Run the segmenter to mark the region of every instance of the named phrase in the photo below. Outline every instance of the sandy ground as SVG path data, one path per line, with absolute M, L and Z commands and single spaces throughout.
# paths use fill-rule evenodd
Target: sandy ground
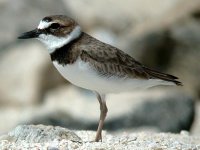
M 12 142 L 9 141 L 9 139 L 0 141 L 0 150 L 21 150 L 19 149 L 27 150 L 31 149 L 38 150 L 48 149 L 49 150 L 69 150 L 74 149 L 81 150 L 86 149 L 91 150 L 95 149 L 96 150 L 119 150 L 124 149 L 131 150 L 129 149 L 146 150 L 161 150 L 165 149 L 176 150 L 196 150 L 200 149 L 200 136 L 192 136 L 187 132 L 183 130 L 180 134 L 162 133 L 153 133 L 149 132 L 131 133 L 125 133 L 118 135 L 113 135 L 103 132 L 103 142 L 92 142 L 92 138 L 93 140 L 96 132 L 90 131 L 74 131 L 74 133 L 78 135 L 82 140 L 75 140 L 75 141 L 68 139 L 55 139 L 51 142 L 28 142 L 24 140 Z

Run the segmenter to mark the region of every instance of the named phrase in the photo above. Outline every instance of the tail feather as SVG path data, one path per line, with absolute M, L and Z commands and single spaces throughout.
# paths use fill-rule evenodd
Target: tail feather
M 162 73 L 158 71 L 145 67 L 145 70 L 151 77 L 161 79 L 165 81 L 173 82 L 174 83 L 178 86 L 182 86 L 183 85 L 179 80 L 178 82 L 178 77 L 168 74 L 164 73 Z

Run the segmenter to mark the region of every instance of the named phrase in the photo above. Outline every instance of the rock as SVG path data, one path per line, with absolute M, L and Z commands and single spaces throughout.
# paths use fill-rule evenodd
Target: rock
M 148 2 L 144 0 L 129 0 L 125 2 L 123 1 L 119 1 L 117 2 L 113 0 L 108 1 L 110 2 L 104 1 L 95 1 L 88 3 L 88 1 L 86 0 L 79 0 L 73 1 L 67 0 L 63 0 L 63 1 L 66 5 L 70 9 L 72 13 L 85 27 L 90 28 L 93 26 L 106 26 L 112 29 L 112 30 L 119 31 L 128 32 L 130 31 L 129 27 L 133 27 L 135 24 L 144 22 L 145 21 L 153 20 L 159 18 L 161 18 L 168 13 L 174 8 L 178 5 L 180 5 L 184 0 L 171 0 L 164 3 L 163 2 L 162 0 L 149 0 Z M 80 13 L 80 12 L 84 12 L 85 13 Z M 101 15 L 103 14 L 107 14 L 105 15 Z M 116 7 L 111 7 L 114 6 Z M 102 12 L 103 9 L 103 13 Z
M 160 131 L 165 132 L 169 132 L 178 133 L 182 130 L 185 130 L 190 131 L 190 129 L 193 124 L 193 123 L 195 116 L 195 103 L 193 98 L 183 93 L 175 93 L 171 92 L 167 93 L 166 91 L 166 95 L 162 97 L 158 98 L 159 100 L 155 102 L 154 102 L 150 99 L 143 103 L 143 105 L 132 113 L 132 115 L 127 118 L 132 118 L 132 122 L 131 119 L 130 120 L 130 127 L 134 126 L 135 123 L 138 127 L 145 126 L 150 126 L 158 128 Z M 134 124 L 131 125 L 131 122 Z
M 113 45 L 117 45 L 117 43 L 122 43 L 120 42 L 119 42 L 116 34 L 110 30 L 106 30 L 105 28 L 95 28 L 91 30 L 90 29 L 89 34 L 92 35 L 99 40 L 108 44 Z
M 168 69 L 170 63 L 174 53 L 175 43 L 176 42 L 172 39 L 171 34 L 169 31 L 165 30 L 153 30 L 149 32 L 148 32 L 145 34 L 131 38 L 133 42 L 131 42 L 131 48 L 132 52 L 131 52 L 135 59 L 139 60 L 144 64 L 149 67 L 157 68 L 158 70 L 162 71 Z
M 1 140 L 7 140 L 11 142 L 20 143 L 23 141 L 25 141 L 29 143 L 39 143 L 50 142 L 54 140 L 54 139 L 59 140 L 59 141 L 63 139 L 70 140 L 76 142 L 81 142 L 81 139 L 73 132 L 69 130 L 64 128 L 51 126 L 37 125 L 20 125 L 15 128 L 15 129 L 8 133 L 7 137 L 5 136 L 3 136 Z
M 0 88 L 1 102 L 5 103 L 6 104 L 22 104 L 24 105 L 29 103 L 33 103 L 39 99 L 40 97 L 40 84 L 41 80 L 40 76 L 43 69 L 47 64 L 48 63 L 48 59 L 49 58 L 45 57 L 44 50 L 41 46 L 42 45 L 32 44 L 26 44 L 24 45 L 19 45 L 10 49 L 6 50 L 1 57 L 0 64 L 0 84 L 2 85 Z
M 45 0 L 41 1 L 37 0 L 31 1 L 33 0 L 14 0 L 16 1 L 10 0 L 8 0 L 0 4 L 1 8 L 0 10 L 1 18 L 0 40 L 1 38 L 0 44 L 0 48 L 9 46 L 10 44 L 15 42 L 18 36 L 23 32 L 28 31 L 34 28 L 38 25 L 39 20 L 40 20 L 45 16 L 52 14 L 69 14 L 68 10 L 63 4 L 61 0 L 57 2 L 53 0 Z
M 12 107 L 11 106 L 7 107 L 9 106 L 5 106 L 0 108 L 0 118 L 1 122 L 0 127 L 0 135 L 1 135 L 6 132 L 7 132 L 12 129 L 18 124 L 20 123 L 22 118 L 27 115 L 27 111 L 24 111 L 23 108 L 19 109 L 21 108 L 16 108 L 16 106 Z
M 178 20 L 169 26 L 164 28 L 158 27 L 158 29 L 147 32 L 142 35 L 136 37 L 132 43 L 132 46 L 135 51 L 133 52 L 135 57 L 145 64 L 149 66 L 168 73 L 178 76 L 183 83 L 184 84 L 183 88 L 190 92 L 191 95 L 199 96 L 200 87 L 200 83 L 198 79 L 199 78 L 200 70 L 198 66 L 197 68 L 198 60 L 200 56 L 200 46 L 199 42 L 200 36 L 200 32 L 199 28 L 200 23 L 198 19 L 191 17 L 193 13 L 191 13 L 190 16 L 183 19 Z
M 127 45 L 129 45 L 127 48 L 130 54 L 134 56 L 137 59 L 141 61 L 145 64 L 152 67 L 161 69 L 162 70 L 166 70 L 170 67 L 171 61 L 174 57 L 174 53 L 176 53 L 177 47 L 181 46 L 180 40 L 174 36 L 179 30 L 184 30 L 182 26 L 185 24 L 193 22 L 194 18 L 195 18 L 193 14 L 198 14 L 200 3 L 198 0 L 193 0 L 193 3 L 186 0 L 183 1 L 174 6 L 172 10 L 161 17 L 154 20 L 147 20 L 146 23 L 142 22 L 137 24 L 135 28 L 130 31 L 126 38 L 128 41 Z M 196 27 L 195 30 L 196 32 L 189 33 L 194 37 L 198 38 L 199 32 Z M 191 39 L 186 38 L 184 42 L 188 43 Z M 195 45 L 199 43 L 195 42 Z
M 200 67 L 197 67 L 199 62 L 198 61 L 200 57 L 200 42 L 199 44 L 200 36 L 200 31 L 199 27 L 200 25 L 200 21 L 195 19 L 190 18 L 190 19 L 183 21 L 183 23 L 178 23 L 171 27 L 171 31 L 174 41 L 176 41 L 176 46 L 175 50 L 173 54 L 173 57 L 170 64 L 170 71 L 178 76 L 180 76 L 184 83 L 184 88 L 192 94 L 199 97 L 200 85 L 199 77 L 200 71 Z
M 182 130 L 190 130 L 192 124 L 195 116 L 195 109 L 194 98 L 182 92 L 175 89 L 169 90 L 152 89 L 148 91 L 144 91 L 140 93 L 130 93 L 111 95 L 107 96 L 108 113 L 104 128 L 109 131 L 128 130 L 137 130 L 141 128 L 153 128 L 160 131 L 165 132 L 174 132 L 176 133 Z M 98 125 L 99 111 L 99 105 L 94 95 L 88 93 L 72 87 L 61 87 L 48 94 L 45 101 L 47 103 L 41 109 L 46 109 L 45 113 L 40 111 L 27 121 L 22 122 L 28 124 L 39 124 L 54 125 L 59 126 L 66 127 L 70 129 L 81 129 L 96 130 Z
M 134 49 L 133 42 L 142 36 L 147 33 L 151 34 L 151 31 L 163 30 L 164 28 L 168 27 L 172 24 L 178 20 L 199 9 L 200 4 L 198 0 L 193 0 L 192 2 L 185 0 L 171 0 L 164 3 L 162 0 L 152 0 L 148 1 L 142 0 L 129 0 L 125 2 L 121 1 L 115 2 L 117 1 L 111 0 L 108 2 L 98 1 L 94 1 L 89 3 L 85 0 L 81 1 L 81 0 L 72 1 L 68 0 L 62 0 L 66 5 L 66 7 L 70 9 L 72 13 L 72 17 L 80 23 L 84 30 L 90 33 L 97 38 L 103 34 L 99 32 L 99 35 L 95 34 L 92 32 L 98 28 L 103 29 L 102 32 L 106 31 L 113 32 L 116 36 L 115 41 L 116 41 L 113 45 L 125 51 L 134 56 L 136 51 L 140 54 L 140 49 Z M 104 10 L 103 14 L 107 14 L 102 16 L 102 10 Z M 116 7 L 107 7 L 113 5 Z M 109 43 L 110 39 L 105 42 Z M 157 45 L 160 45 L 159 40 Z M 80 11 L 83 12 L 85 13 L 80 13 Z
M 199 43 L 200 35 L 199 24 L 200 26 L 199 17 L 198 18 L 199 11 L 200 1 L 193 0 L 193 3 L 186 1 L 174 8 L 170 13 L 163 17 L 159 19 L 150 21 L 142 24 L 138 24 L 129 34 L 126 39 L 129 39 L 128 46 L 129 53 L 149 67 L 152 67 L 161 71 L 169 73 L 179 77 L 184 84 L 183 88 L 187 90 L 192 95 L 199 96 L 200 86 L 200 82 L 198 82 L 199 74 L 200 72 L 197 66 L 200 53 L 200 47 Z
M 67 112 L 56 110 L 58 111 L 51 111 L 50 113 L 37 115 L 30 118 L 30 121 L 24 121 L 23 124 L 38 124 L 49 125 L 65 127 L 71 129 L 84 129 L 88 128 L 91 124 L 93 122 L 91 122 L 87 120 L 79 119 L 75 117 L 73 117 L 73 115 Z
M 0 143 L 0 149 L 8 149 L 12 150 L 17 149 L 52 149 L 95 149 L 137 149 L 141 150 L 154 149 L 199 149 L 200 147 L 199 143 L 200 137 L 181 134 L 161 133 L 154 133 L 150 132 L 150 133 L 145 132 L 137 133 L 125 133 L 118 135 L 112 135 L 107 133 L 103 133 L 103 142 L 91 142 L 94 138 L 96 132 L 88 131 L 71 131 L 58 127 L 41 126 L 35 126 L 31 125 L 29 126 L 25 126 L 24 133 L 22 126 L 17 128 L 13 131 L 11 131 L 13 137 L 19 140 L 12 141 L 1 138 Z M 70 136 L 72 138 L 64 138 L 60 136 L 64 131 L 64 135 Z M 28 130 L 29 131 L 28 135 L 31 135 L 28 137 L 25 136 Z M 83 142 L 79 140 L 82 138 Z M 40 133 L 46 133 L 43 135 Z M 19 130 L 21 132 L 19 135 Z M 11 134 L 9 132 L 8 136 Z
M 5 105 L 24 105 L 31 104 L 39 102 L 42 98 L 43 92 L 57 83 L 62 83 L 63 79 L 57 72 L 55 69 L 48 69 L 54 66 L 50 63 L 50 59 L 46 50 L 40 45 L 31 41 L 31 43 L 21 44 L 16 45 L 8 49 L 1 53 L 0 66 L 0 85 L 1 83 L 0 92 L 0 102 Z
M 196 102 L 196 106 L 195 104 L 196 108 L 196 114 L 194 122 L 191 130 L 191 134 L 196 135 L 200 135 L 200 101 Z
M 173 91 L 169 90 L 170 91 L 162 91 L 161 95 L 157 97 L 151 96 L 147 96 L 143 99 L 141 104 L 137 105 L 137 108 L 129 110 L 126 114 L 122 115 L 117 118 L 111 119 L 105 123 L 104 128 L 105 129 L 110 131 L 133 129 L 145 127 L 148 128 L 153 128 L 158 130 L 162 132 L 171 132 L 178 133 L 182 130 L 190 130 L 191 127 L 193 123 L 195 115 L 195 106 L 194 99 L 187 95 L 182 92 Z M 93 129 L 95 130 L 98 124 L 94 124 L 89 127 L 89 129 Z M 153 91 L 156 92 L 161 92 L 159 91 Z

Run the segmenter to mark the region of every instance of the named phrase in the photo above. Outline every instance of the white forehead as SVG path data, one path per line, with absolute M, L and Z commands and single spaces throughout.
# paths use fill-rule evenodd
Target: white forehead
M 48 22 L 41 20 L 38 26 L 38 29 L 44 29 L 49 27 L 53 22 Z

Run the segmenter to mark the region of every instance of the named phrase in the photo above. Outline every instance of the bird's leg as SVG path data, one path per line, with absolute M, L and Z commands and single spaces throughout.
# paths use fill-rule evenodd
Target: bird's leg
M 100 116 L 99 123 L 95 139 L 95 142 L 97 142 L 101 140 L 102 142 L 102 131 L 103 127 L 107 112 L 108 112 L 107 105 L 106 107 L 105 95 L 100 95 L 99 93 L 95 92 L 100 105 Z

